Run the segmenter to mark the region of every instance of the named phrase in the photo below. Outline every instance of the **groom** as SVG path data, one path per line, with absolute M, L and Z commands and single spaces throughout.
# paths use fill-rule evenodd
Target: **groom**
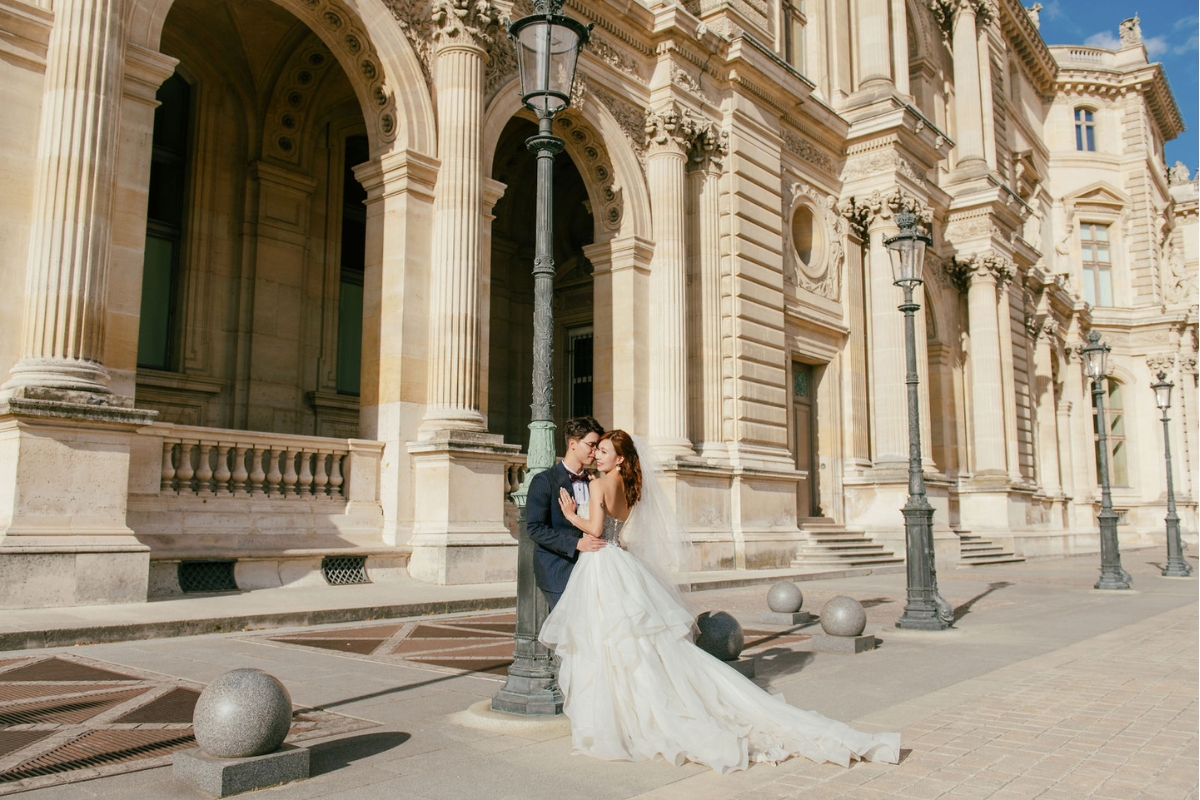
M 590 498 L 589 477 L 584 469 L 594 462 L 596 447 L 605 430 L 592 416 L 572 418 L 565 423 L 566 454 L 560 463 L 536 475 L 530 483 L 527 498 L 527 528 L 530 538 L 535 542 L 534 569 L 536 584 L 546 598 L 549 608 L 553 609 L 564 591 L 579 552 L 594 552 L 604 546 L 603 540 L 585 535 L 565 519 L 558 500 L 561 488 L 572 494 L 579 507 L 587 506 Z

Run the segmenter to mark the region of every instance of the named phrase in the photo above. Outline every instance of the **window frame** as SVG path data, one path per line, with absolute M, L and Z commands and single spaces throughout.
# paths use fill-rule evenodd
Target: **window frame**
M 1073 112 L 1076 152 L 1097 152 L 1097 109 L 1083 105 L 1074 107 Z M 1086 116 L 1081 120 L 1081 114 Z
M 1084 299 L 1094 308 L 1108 308 L 1115 307 L 1117 303 L 1112 254 L 1114 249 L 1113 226 L 1110 222 L 1098 220 L 1080 221 L 1078 238 L 1081 281 L 1084 291 Z M 1108 253 L 1107 262 L 1100 261 L 1098 256 L 1101 249 L 1106 249 Z M 1103 303 L 1104 281 L 1107 275 L 1108 303 Z M 1105 239 L 1097 238 L 1097 230 L 1105 230 Z M 1086 257 L 1089 248 L 1094 256 L 1090 259 Z M 1085 232 L 1091 235 L 1085 238 Z
M 1128 429 L 1127 412 L 1124 406 L 1123 397 L 1124 389 L 1128 384 L 1111 375 L 1106 377 L 1105 398 L 1106 445 L 1108 458 L 1110 487 L 1123 489 L 1130 488 L 1129 474 Z M 1098 409 L 1093 401 L 1092 406 L 1093 435 L 1095 452 L 1095 480 L 1100 486 L 1099 443 L 1099 428 Z M 1114 428 L 1120 425 L 1120 432 L 1114 432 Z
M 804 8 L 804 0 L 781 0 L 780 5 L 781 39 L 781 54 L 784 61 L 799 73 L 806 75 L 807 39 L 807 15 Z M 794 40 L 796 27 L 800 28 L 800 40 L 798 48 Z

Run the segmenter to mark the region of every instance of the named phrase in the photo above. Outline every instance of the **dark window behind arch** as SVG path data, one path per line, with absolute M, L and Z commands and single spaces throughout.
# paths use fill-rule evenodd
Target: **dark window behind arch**
M 354 176 L 353 168 L 369 159 L 369 146 L 367 136 L 349 136 L 345 141 L 340 267 L 337 337 L 336 387 L 339 394 L 356 395 L 360 393 L 366 224 L 366 191 Z
M 163 83 L 155 96 L 160 104 L 155 111 L 139 327 L 137 366 L 166 370 L 175 369 L 176 331 L 175 319 L 178 302 L 180 263 L 185 221 L 191 89 L 187 82 L 176 73 Z

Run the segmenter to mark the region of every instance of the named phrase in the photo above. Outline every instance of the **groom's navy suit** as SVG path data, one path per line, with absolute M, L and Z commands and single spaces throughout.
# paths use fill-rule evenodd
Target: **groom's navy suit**
M 532 478 L 527 497 L 527 528 L 530 538 L 535 542 L 534 569 L 536 584 L 546 597 L 552 608 L 564 590 L 578 556 L 577 543 L 583 533 L 565 518 L 558 500 L 561 489 L 567 489 L 568 495 L 572 493 L 571 480 L 567 470 L 561 462 Z

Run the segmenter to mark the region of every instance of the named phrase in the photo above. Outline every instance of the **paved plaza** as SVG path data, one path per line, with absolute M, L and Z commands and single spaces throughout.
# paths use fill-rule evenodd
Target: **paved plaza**
M 11 724 L 5 735 L 48 731 L 41 744 L 5 751 L 0 762 L 0 794 L 25 787 L 20 797 L 70 800 L 101 797 L 141 800 L 205 797 L 173 779 L 165 754 L 146 760 L 146 768 L 85 780 L 34 788 L 22 765 L 39 745 L 71 737 L 79 716 L 28 724 L 10 706 L 31 701 L 9 694 L 22 678 L 15 669 L 57 669 L 60 682 L 76 677 L 110 706 L 95 727 L 162 738 L 161 728 L 186 729 L 182 722 L 137 722 L 155 718 L 145 698 L 172 696 L 176 705 L 229 668 L 258 667 L 278 676 L 291 690 L 303 743 L 312 748 L 313 777 L 309 781 L 260 791 L 255 798 L 650 798 L 686 800 L 737 798 L 1161 798 L 1197 798 L 1197 581 L 1160 578 L 1158 550 L 1126 552 L 1125 565 L 1135 578 L 1133 593 L 1095 592 L 1098 556 L 944 571 L 939 577 L 943 595 L 956 607 L 956 629 L 941 633 L 905 633 L 892 627 L 904 607 L 904 575 L 879 574 L 802 583 L 806 610 L 818 613 L 826 600 L 843 593 L 861 600 L 882 643 L 878 650 L 855 656 L 812 652 L 808 635 L 818 627 L 789 629 L 761 624 L 766 585 L 694 592 L 695 610 L 724 609 L 736 615 L 746 628 L 759 684 L 781 693 L 794 705 L 817 710 L 867 730 L 900 730 L 904 757 L 898 766 L 857 764 L 848 769 L 796 759 L 724 777 L 696 765 L 607 762 L 571 755 L 566 721 L 499 721 L 468 711 L 500 688 L 510 614 L 501 609 L 450 615 L 0 653 L 0 689 L 0 722 Z M 84 776 L 78 770 L 41 777 L 42 784 Z M 120 700 L 141 686 L 142 700 Z

